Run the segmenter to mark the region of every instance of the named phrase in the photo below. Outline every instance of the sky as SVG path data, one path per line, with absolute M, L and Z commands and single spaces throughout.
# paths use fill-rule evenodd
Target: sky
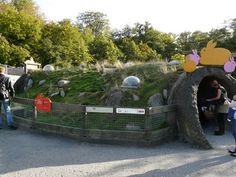
M 169 33 L 169 32 L 177 34 L 183 32 L 188 31 L 192 32 L 198 30 L 203 32 L 207 32 L 214 28 L 214 29 L 222 27 L 225 21 L 236 18 L 236 0 L 34 0 L 39 7 L 40 11 L 43 13 L 47 20 L 60 21 L 66 18 L 70 18 L 74 22 L 79 14 L 88 11 L 94 11 L 106 14 L 112 29 L 121 29 L 127 25 L 134 26 L 136 22 L 143 23 L 147 20 L 156 30 Z

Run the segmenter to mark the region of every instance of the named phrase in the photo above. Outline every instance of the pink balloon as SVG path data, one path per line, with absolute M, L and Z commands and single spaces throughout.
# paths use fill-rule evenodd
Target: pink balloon
M 234 71 L 236 66 L 236 61 L 235 63 L 234 58 L 232 58 L 224 64 L 224 68 L 225 72 L 230 73 Z
M 190 60 L 194 61 L 196 64 L 197 65 L 198 65 L 200 60 L 200 56 L 197 54 L 197 50 L 192 50 L 192 53 L 194 54 L 189 54 L 189 56 Z

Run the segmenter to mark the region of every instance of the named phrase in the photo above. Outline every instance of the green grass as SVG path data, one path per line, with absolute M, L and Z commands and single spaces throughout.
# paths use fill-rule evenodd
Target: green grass
M 140 88 L 136 89 L 126 89 L 122 91 L 124 95 L 122 101 L 122 106 L 135 107 L 143 107 L 147 106 L 147 102 L 149 97 L 156 93 L 162 93 L 163 88 L 170 88 L 177 79 L 178 78 L 178 74 L 174 68 L 163 65 L 153 63 L 151 64 L 147 64 L 137 65 L 130 67 L 122 69 L 118 69 L 113 72 L 114 73 L 104 74 L 91 69 L 84 70 L 76 69 L 68 69 L 50 72 L 48 75 L 43 72 L 33 72 L 32 76 L 34 81 L 33 87 L 28 91 L 24 93 L 17 94 L 17 96 L 29 98 L 34 99 L 39 93 L 43 93 L 46 96 L 50 96 L 50 94 L 55 93 L 59 91 L 57 85 L 58 81 L 64 79 L 71 81 L 64 89 L 66 94 L 64 98 L 58 95 L 49 98 L 54 102 L 71 103 L 77 104 L 88 105 L 99 105 L 106 106 L 106 99 L 108 94 L 111 87 L 121 86 L 124 78 L 131 75 L 136 76 L 141 80 L 141 84 Z M 140 97 L 140 101 L 133 101 L 132 96 L 134 94 Z M 41 86 L 38 85 L 39 81 L 44 79 L 46 80 L 45 84 Z
M 132 115 L 122 114 L 116 115 L 116 117 L 115 118 L 113 114 L 95 113 L 88 113 L 87 117 L 82 113 L 69 113 L 65 114 L 45 113 L 41 112 L 40 114 L 39 112 L 36 121 L 39 122 L 57 125 L 68 126 L 77 128 L 88 129 L 112 130 L 130 130 L 126 127 L 128 126 L 132 126 L 136 128 L 135 131 L 144 131 L 145 129 L 145 120 L 144 115 Z M 156 130 L 168 127 L 168 123 L 167 123 L 165 118 L 157 118 L 153 119 L 151 123 L 153 124 L 152 129 L 152 130 Z
M 91 129 L 112 130 L 126 130 L 126 126 L 127 124 L 131 124 L 137 126 L 142 130 L 144 129 L 145 121 L 144 116 L 137 116 L 133 117 L 125 115 L 117 115 L 117 117 L 114 117 L 113 114 L 95 113 L 88 113 L 87 117 L 85 119 L 85 115 L 82 113 L 74 113 L 64 114 L 58 115 L 54 113 L 42 113 L 42 112 L 38 114 L 36 121 L 41 122 L 58 125 L 69 126 L 78 128 Z
M 79 128 L 83 128 L 84 126 L 84 119 L 82 114 L 74 113 L 67 114 L 61 115 L 57 115 L 50 113 L 41 113 L 43 112 L 39 113 L 36 120 L 37 122 L 41 122 L 51 124 L 67 126 Z
M 111 73 L 105 74 L 99 72 L 93 69 L 82 70 L 78 69 L 67 69 L 51 72 L 47 74 L 43 72 L 33 72 L 32 76 L 34 83 L 32 88 L 25 93 L 17 94 L 17 96 L 34 99 L 38 94 L 42 93 L 46 96 L 48 96 L 52 93 L 58 92 L 57 84 L 59 80 L 65 79 L 71 81 L 64 89 L 66 94 L 64 98 L 58 95 L 49 98 L 54 102 L 69 103 L 87 105 L 106 106 L 106 99 L 111 87 L 121 86 L 123 79 L 131 75 L 136 76 L 141 80 L 141 84 L 139 88 L 135 89 L 123 89 L 123 97 L 121 101 L 121 107 L 146 107 L 149 97 L 156 93 L 162 93 L 163 89 L 170 89 L 177 79 L 179 74 L 175 68 L 153 63 L 151 64 L 147 64 L 137 65 L 122 69 L 118 69 Z M 37 121 L 51 124 L 82 128 L 94 129 L 113 130 L 127 130 L 127 126 L 136 127 L 141 130 L 144 130 L 145 123 L 145 119 L 143 116 L 135 115 L 118 115 L 115 119 L 111 114 L 89 113 L 85 120 L 83 113 L 75 113 L 57 114 L 53 113 L 38 113 Z M 152 118 L 152 130 L 156 130 L 168 127 L 165 117 Z M 133 93 L 141 98 L 137 101 L 133 101 Z M 38 85 L 39 81 L 46 79 L 45 85 L 40 86 Z

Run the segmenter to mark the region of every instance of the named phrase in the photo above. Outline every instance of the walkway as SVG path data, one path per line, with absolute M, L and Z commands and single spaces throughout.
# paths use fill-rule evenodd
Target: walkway
M 2 129 L 0 132 L 0 177 L 123 177 L 127 176 L 136 177 L 178 177 L 189 176 L 194 177 L 198 176 L 217 177 L 235 176 L 236 172 L 236 158 L 232 157 L 226 152 L 226 148 L 233 145 L 233 139 L 229 131 L 226 135 L 218 137 L 211 135 L 212 132 L 209 133 L 208 137 L 215 147 L 215 150 L 199 150 L 191 148 L 188 144 L 184 144 L 177 141 L 162 145 L 150 148 L 127 147 L 108 145 L 103 145 L 84 143 L 61 137 L 34 133 L 20 129 L 16 131 Z

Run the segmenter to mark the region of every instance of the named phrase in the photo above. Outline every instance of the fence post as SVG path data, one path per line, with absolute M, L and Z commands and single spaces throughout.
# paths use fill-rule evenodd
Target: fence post
M 114 122 L 116 119 L 116 107 L 114 105 L 113 109 L 113 113 L 112 115 Z
M 167 112 L 166 115 L 166 119 L 169 125 L 169 126 L 174 127 L 177 125 L 176 120 L 176 110 L 177 110 L 175 106 L 175 109 Z
M 35 122 L 36 118 L 37 120 L 37 107 L 33 105 L 33 110 L 32 123 L 31 128 L 34 129 L 35 128 L 35 124 L 34 126 Z
M 145 139 L 148 140 L 152 139 L 151 138 L 151 122 L 150 117 L 151 119 L 150 114 L 150 107 L 146 107 L 145 110 L 145 131 L 146 135 Z
M 84 106 L 84 115 L 83 128 L 83 137 L 86 137 L 87 121 L 87 115 L 86 106 Z
M 35 106 L 33 106 L 33 120 L 34 122 L 37 118 L 37 107 Z

